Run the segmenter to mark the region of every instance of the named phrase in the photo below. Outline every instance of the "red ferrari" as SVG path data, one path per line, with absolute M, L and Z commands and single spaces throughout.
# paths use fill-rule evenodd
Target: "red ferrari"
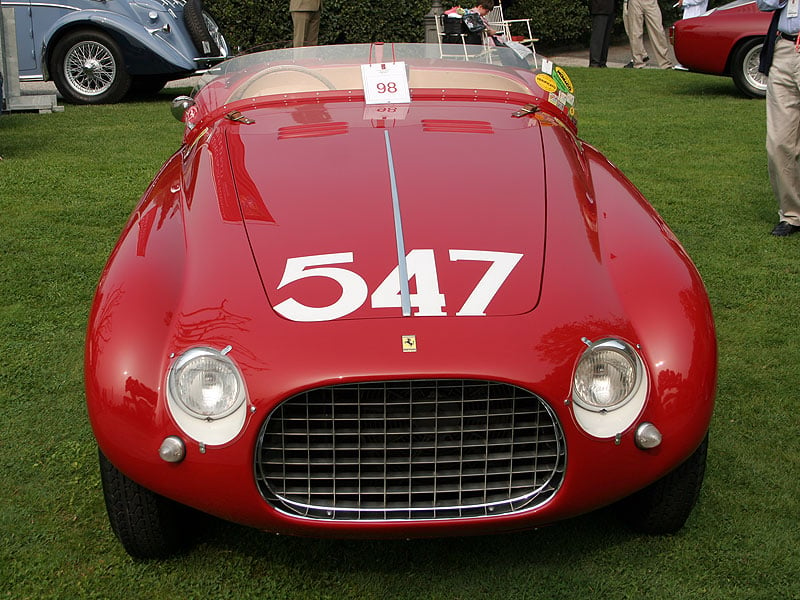
M 760 12 L 754 0 L 736 0 L 711 10 L 699 17 L 677 21 L 670 29 L 670 36 L 678 62 L 691 71 L 719 75 L 731 76 L 738 89 L 746 95 L 753 97 L 764 97 L 766 92 L 766 77 L 758 71 L 759 56 L 772 13 Z
M 89 417 L 98 443 L 103 490 L 112 528 L 126 550 L 135 557 L 165 557 L 191 540 L 194 509 L 269 532 L 328 537 L 422 537 L 507 532 L 532 528 L 621 502 L 624 516 L 637 530 L 663 534 L 681 529 L 697 500 L 703 478 L 716 382 L 716 341 L 711 309 L 700 275 L 667 225 L 618 169 L 576 135 L 575 90 L 566 71 L 546 60 L 532 68 L 505 47 L 442 58 L 436 45 L 357 45 L 281 50 L 239 57 L 207 74 L 192 98 L 177 98 L 174 107 L 186 125 L 183 144 L 158 173 L 131 217 L 101 276 L 90 318 L 86 348 L 86 388 Z

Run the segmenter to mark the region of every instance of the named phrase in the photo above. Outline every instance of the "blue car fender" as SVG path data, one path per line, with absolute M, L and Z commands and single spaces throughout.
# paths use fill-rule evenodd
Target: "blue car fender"
M 66 15 L 54 22 L 43 37 L 43 71 L 47 80 L 48 64 L 53 50 L 58 40 L 67 32 L 82 28 L 98 29 L 110 34 L 117 41 L 124 56 L 126 70 L 132 75 L 171 72 L 192 72 L 201 65 L 194 59 L 195 49 L 182 23 L 176 18 L 170 22 L 160 18 L 154 22 L 152 28 L 145 28 L 141 23 L 119 15 L 99 10 L 80 10 Z

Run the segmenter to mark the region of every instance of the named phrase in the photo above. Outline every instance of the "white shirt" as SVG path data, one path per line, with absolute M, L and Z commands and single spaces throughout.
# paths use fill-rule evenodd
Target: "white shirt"
M 699 16 L 707 12 L 708 0 L 684 0 L 682 4 L 683 10 L 683 19 L 687 19 Z
M 781 10 L 778 25 L 778 29 L 782 32 L 789 34 L 795 34 L 800 32 L 800 16 L 788 16 L 789 10 L 783 10 L 787 5 L 787 0 L 757 0 L 757 5 L 760 11 L 770 11 Z

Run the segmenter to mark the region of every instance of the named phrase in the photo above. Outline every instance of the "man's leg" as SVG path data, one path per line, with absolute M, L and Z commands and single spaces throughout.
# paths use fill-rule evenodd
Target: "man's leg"
M 592 20 L 590 42 L 589 62 L 590 66 L 604 66 L 605 62 L 603 56 L 603 46 L 605 39 L 606 23 L 607 15 L 592 15 Z
M 307 28 L 311 13 L 307 11 L 292 11 L 291 14 L 293 22 L 293 47 L 301 47 L 305 45 Z
M 648 36 L 656 56 L 659 68 L 665 69 L 674 66 L 669 56 L 668 42 L 664 30 L 661 10 L 656 0 L 649 0 L 645 5 L 643 9 L 643 19 L 647 26 Z
M 633 59 L 634 67 L 643 67 L 645 63 L 644 59 L 646 52 L 643 41 L 643 35 L 644 27 L 643 23 L 644 17 L 642 0 L 628 0 L 628 33 Z
M 800 153 L 800 93 L 797 75 L 800 64 L 800 55 L 795 50 L 792 43 L 779 38 L 776 43 L 775 52 L 768 78 L 766 107 L 767 117 L 767 136 L 766 143 L 769 175 L 773 190 L 778 203 L 780 220 L 796 226 L 800 226 L 800 164 L 798 160 Z
M 307 13 L 309 16 L 306 32 L 306 45 L 311 46 L 316 46 L 318 43 L 318 39 L 320 24 L 320 11 L 314 11 L 316 12 Z

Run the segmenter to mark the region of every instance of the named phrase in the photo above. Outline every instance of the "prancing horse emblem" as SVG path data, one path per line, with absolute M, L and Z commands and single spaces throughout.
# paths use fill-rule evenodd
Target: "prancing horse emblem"
M 416 352 L 417 348 L 416 335 L 402 335 L 402 344 L 403 352 Z

